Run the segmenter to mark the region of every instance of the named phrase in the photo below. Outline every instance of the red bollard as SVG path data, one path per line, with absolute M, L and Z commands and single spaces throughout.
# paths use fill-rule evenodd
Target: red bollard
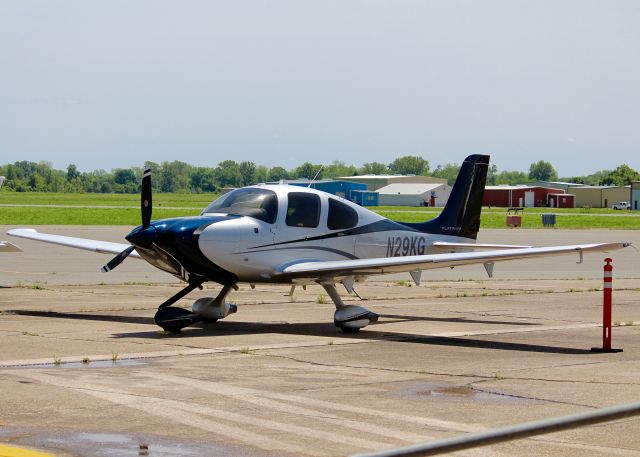
M 604 274 L 603 299 L 603 342 L 601 348 L 593 347 L 590 349 L 595 352 L 622 352 L 622 349 L 612 349 L 611 344 L 612 334 L 611 336 L 612 328 L 612 272 L 613 268 L 611 264 L 612 260 L 611 258 L 605 258 Z

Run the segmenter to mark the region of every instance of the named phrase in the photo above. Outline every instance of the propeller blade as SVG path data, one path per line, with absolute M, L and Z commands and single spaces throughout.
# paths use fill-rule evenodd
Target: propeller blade
M 102 273 L 106 273 L 112 270 L 120 264 L 135 248 L 134 246 L 130 246 L 115 257 L 111 261 L 101 268 Z
M 152 169 L 148 168 L 144 170 L 141 188 L 141 207 L 142 223 L 143 229 L 148 228 L 150 224 L 152 213 L 152 200 L 151 177 L 151 170 Z

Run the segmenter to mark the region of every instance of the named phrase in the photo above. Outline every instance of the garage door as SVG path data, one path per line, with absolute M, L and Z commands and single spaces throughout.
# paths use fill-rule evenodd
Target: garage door
M 531 191 L 529 192 L 525 192 L 525 206 L 528 207 L 534 207 L 535 205 L 535 192 Z

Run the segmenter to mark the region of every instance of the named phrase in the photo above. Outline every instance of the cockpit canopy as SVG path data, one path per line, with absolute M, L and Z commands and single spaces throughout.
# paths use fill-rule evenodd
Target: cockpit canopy
M 319 228 L 322 213 L 326 213 L 326 227 L 330 230 L 343 230 L 352 228 L 358 225 L 359 219 L 358 212 L 345 202 L 329 196 L 323 201 L 317 193 L 300 191 L 293 185 L 291 191 L 280 195 L 283 200 L 281 204 L 287 208 L 281 223 L 289 227 L 304 228 Z M 207 207 L 201 214 L 220 213 L 250 217 L 261 220 L 272 225 L 277 222 L 279 205 L 277 193 L 268 189 L 257 187 L 248 187 L 234 190 L 220 197 Z
M 276 193 L 270 190 L 257 188 L 242 188 L 230 192 L 218 198 L 205 209 L 201 214 L 212 213 L 225 213 L 251 217 L 258 219 L 271 224 L 276 222 L 278 211 L 278 199 Z

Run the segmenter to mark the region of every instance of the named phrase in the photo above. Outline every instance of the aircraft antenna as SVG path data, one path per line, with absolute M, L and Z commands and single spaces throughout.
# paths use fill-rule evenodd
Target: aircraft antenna
M 308 188 L 310 188 L 312 184 L 316 181 L 316 179 L 324 167 L 324 165 L 321 165 L 319 169 L 311 181 L 308 186 Z

